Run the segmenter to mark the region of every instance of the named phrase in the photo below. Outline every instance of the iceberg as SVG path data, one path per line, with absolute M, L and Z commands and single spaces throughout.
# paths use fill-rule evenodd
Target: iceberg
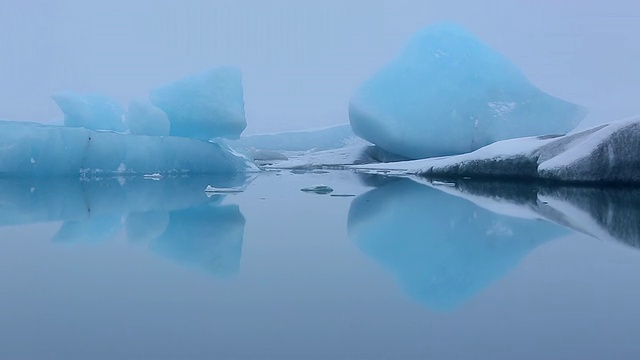
M 240 137 L 240 139 L 228 142 L 229 146 L 240 148 L 265 150 L 280 151 L 319 151 L 342 148 L 358 141 L 356 136 L 353 132 L 350 124 L 342 124 L 323 128 L 268 134 L 260 134 Z
M 173 82 L 154 89 L 150 95 L 150 102 L 166 113 L 170 122 L 170 135 L 205 140 L 221 137 L 228 138 L 238 138 L 246 126 L 241 73 L 238 69 L 230 67 L 220 67 Z
M 349 109 L 350 122 L 355 134 L 392 153 L 413 159 L 466 153 L 497 141 L 517 137 L 553 134 L 563 134 L 573 129 L 586 114 L 586 110 L 579 106 L 553 97 L 533 86 L 510 61 L 481 42 L 464 29 L 454 24 L 444 23 L 428 27 L 417 33 L 409 42 L 400 55 L 358 88 L 350 100 Z
M 0 177 L 96 176 L 132 174 L 219 174 L 234 173 L 257 170 L 256 166 L 248 159 L 237 154 L 222 144 L 171 136 L 165 137 L 134 135 L 126 135 L 112 132 L 96 131 L 85 129 L 43 125 L 35 123 L 0 121 Z
M 327 167 L 340 167 L 344 165 L 361 164 L 378 161 L 369 154 L 370 143 L 356 136 L 351 129 L 351 125 L 349 123 L 320 128 L 278 133 L 244 136 L 237 140 L 225 141 L 230 147 L 237 149 L 256 161 L 261 167 L 276 169 L 307 169 Z
M 127 113 L 125 115 L 125 122 L 129 129 L 131 134 L 135 135 L 168 136 L 170 133 L 170 123 L 166 114 L 160 109 L 146 100 L 131 100 Z
M 52 97 L 64 114 L 64 125 L 70 127 L 81 127 L 93 130 L 107 130 L 121 132 L 126 130 L 123 120 L 124 109 L 118 102 L 105 96 L 97 94 L 87 94 L 83 95 L 72 92 L 63 92 L 52 96 Z
M 414 174 L 429 178 L 474 178 L 524 180 L 540 180 L 548 182 L 578 183 L 585 184 L 616 184 L 625 183 L 636 184 L 640 183 L 640 159 L 638 155 L 640 148 L 640 117 L 612 122 L 562 136 L 544 136 L 521 138 L 500 141 L 467 154 L 392 163 L 354 166 L 364 171 L 381 172 L 393 171 L 408 174 Z

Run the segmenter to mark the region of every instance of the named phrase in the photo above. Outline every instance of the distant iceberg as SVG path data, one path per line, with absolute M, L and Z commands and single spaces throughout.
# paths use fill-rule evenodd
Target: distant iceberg
M 497 141 L 517 137 L 553 134 L 563 134 L 573 129 L 586 114 L 585 108 L 553 97 L 534 87 L 510 61 L 478 40 L 466 30 L 454 24 L 444 23 L 428 27 L 414 35 L 401 54 L 358 88 L 350 101 L 349 110 L 350 121 L 354 132 L 361 137 L 392 153 L 412 159 L 466 153 Z
M 232 141 L 228 141 L 229 145 L 235 147 L 239 148 L 281 151 L 320 151 L 332 149 L 342 148 L 358 141 L 356 136 L 351 129 L 351 125 L 347 123 L 323 128 L 265 134 L 261 134 L 244 136 L 237 140 Z

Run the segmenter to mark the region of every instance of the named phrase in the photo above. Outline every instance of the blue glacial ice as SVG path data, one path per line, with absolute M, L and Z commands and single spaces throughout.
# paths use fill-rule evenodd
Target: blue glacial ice
M 246 126 L 241 72 L 237 68 L 227 67 L 220 67 L 164 85 L 153 90 L 150 95 L 151 102 L 166 113 L 170 122 L 170 135 L 179 136 L 203 140 L 221 137 L 228 138 L 238 138 Z
M 159 108 L 152 104 L 147 100 L 141 100 L 135 99 L 130 102 L 128 110 L 125 116 L 125 123 L 128 127 L 130 131 L 130 134 L 137 135 L 168 136 L 170 132 L 170 123 L 166 114 Z
M 93 130 L 108 130 L 122 132 L 127 130 L 123 122 L 124 109 L 118 102 L 108 97 L 97 94 L 79 94 L 72 92 L 63 92 L 53 95 L 52 97 L 64 114 L 64 125 L 70 127 L 81 127 Z
M 255 165 L 245 157 L 236 154 L 225 145 L 186 138 L 130 135 L 101 131 L 93 131 L 86 129 L 44 125 L 32 123 L 4 121 L 0 123 L 0 177 L 35 176 L 98 176 L 122 174 L 216 174 L 233 173 L 256 170 Z
M 390 152 L 410 158 L 419 158 L 466 153 L 499 140 L 517 137 L 552 134 L 562 134 L 572 130 L 586 114 L 586 110 L 579 106 L 553 97 L 533 86 L 510 61 L 481 42 L 464 29 L 454 24 L 442 23 L 425 28 L 412 37 L 401 54 L 358 88 L 351 99 L 349 107 L 350 122 L 356 134 Z

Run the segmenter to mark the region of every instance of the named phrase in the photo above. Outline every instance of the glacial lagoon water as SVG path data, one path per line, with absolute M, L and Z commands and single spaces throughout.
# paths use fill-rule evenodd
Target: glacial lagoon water
M 0 180 L 0 359 L 574 359 L 637 359 L 640 355 L 640 268 L 638 191 L 631 189 L 547 189 L 528 184 L 433 183 L 340 171 L 294 171 L 284 170 L 237 177 L 111 179 L 98 181 L 52 180 Z M 335 191 L 319 195 L 299 190 L 321 183 Z M 207 184 L 217 188 L 242 188 L 240 193 L 204 193 Z

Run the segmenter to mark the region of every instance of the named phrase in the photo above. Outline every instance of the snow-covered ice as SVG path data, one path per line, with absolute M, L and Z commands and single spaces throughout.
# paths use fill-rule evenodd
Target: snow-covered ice
M 533 86 L 510 61 L 478 40 L 466 30 L 454 24 L 443 23 L 427 27 L 413 36 L 401 54 L 358 88 L 351 99 L 349 107 L 350 122 L 356 134 L 390 152 L 413 159 L 465 153 L 497 141 L 517 137 L 566 133 L 573 129 L 586 114 L 584 108 L 551 96 Z
M 238 193 L 244 191 L 244 189 L 239 187 L 224 188 L 220 188 L 209 185 L 207 185 L 207 186 L 204 190 L 205 193 Z
M 219 67 L 159 87 L 153 90 L 150 95 L 151 102 L 166 113 L 170 122 L 170 135 L 179 136 L 203 140 L 221 137 L 228 138 L 238 138 L 246 126 L 241 71 L 232 67 Z
M 470 153 L 460 155 L 391 163 L 362 165 L 354 168 L 372 171 L 392 171 L 434 177 L 482 177 L 486 178 L 541 179 L 566 182 L 605 183 L 640 183 L 640 117 L 612 122 L 582 131 L 562 136 L 547 136 L 512 139 L 494 143 Z

